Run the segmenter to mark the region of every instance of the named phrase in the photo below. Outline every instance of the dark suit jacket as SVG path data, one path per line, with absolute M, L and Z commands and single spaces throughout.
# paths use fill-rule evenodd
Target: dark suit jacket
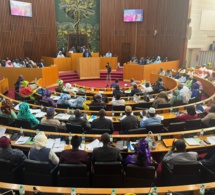
M 70 123 L 76 125 L 80 125 L 85 129 L 83 130 L 89 131 L 90 129 L 90 125 L 88 121 L 81 118 L 74 117 L 70 117 L 68 121 Z
M 124 133 L 128 133 L 126 132 L 130 129 L 134 129 L 138 128 L 138 118 L 136 116 L 130 115 L 126 117 L 121 121 L 121 127 L 123 132 L 124 130 Z
M 208 159 L 204 159 L 201 161 L 204 166 L 214 172 L 215 172 L 215 155 L 213 155 Z
M 91 124 L 91 128 L 106 129 L 110 129 L 111 133 L 114 131 L 113 124 L 111 120 L 106 118 L 96 118 L 98 119 L 94 119 Z
M 86 51 L 83 53 L 83 57 L 92 57 L 90 51 Z
M 122 161 L 122 157 L 120 153 L 120 150 L 117 148 L 110 146 L 104 146 L 102 147 L 96 148 L 93 150 L 92 157 L 92 161 L 95 162 L 107 162 Z

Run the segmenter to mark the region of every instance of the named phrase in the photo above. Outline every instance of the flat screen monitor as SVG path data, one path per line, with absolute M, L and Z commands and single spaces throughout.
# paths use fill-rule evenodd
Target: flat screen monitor
M 17 16 L 32 17 L 32 3 L 18 1 L 14 0 L 10 0 L 10 7 L 11 15 Z
M 124 12 L 124 18 L 123 16 L 124 22 L 142 22 L 143 20 L 143 9 L 125 9 Z

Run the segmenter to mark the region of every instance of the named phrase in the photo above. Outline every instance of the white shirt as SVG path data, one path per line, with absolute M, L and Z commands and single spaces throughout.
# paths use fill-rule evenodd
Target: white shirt
M 112 102 L 112 106 L 113 104 L 114 106 L 117 105 L 125 105 L 125 100 L 124 99 L 116 100 L 113 98 Z
M 112 53 L 107 52 L 106 55 L 106 57 L 112 57 Z
M 188 87 L 184 86 L 183 87 L 180 91 L 180 96 L 181 94 L 183 103 L 188 103 L 188 102 L 191 97 L 192 92 L 190 91 Z

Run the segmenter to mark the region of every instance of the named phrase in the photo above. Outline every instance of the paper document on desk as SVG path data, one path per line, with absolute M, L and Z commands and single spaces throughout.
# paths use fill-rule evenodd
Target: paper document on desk
M 201 144 L 201 140 L 198 138 L 184 138 L 185 141 L 188 145 L 193 146 L 200 145 Z
M 36 114 L 35 117 L 37 118 L 41 118 L 46 115 L 46 112 L 40 112 Z
M 75 92 L 78 92 L 79 90 L 79 88 L 75 87 L 74 87 L 71 89 Z
M 60 138 L 56 138 L 58 139 L 54 139 L 54 143 L 53 150 L 55 152 L 62 152 L 63 151 L 65 146 L 65 142 L 63 140 L 62 142 Z
M 100 143 L 98 139 L 95 139 L 94 141 L 88 144 L 86 144 L 86 149 L 89 150 L 93 150 L 95 148 L 102 147 L 103 145 L 103 144 L 101 141 Z
M 112 120 L 112 117 L 105 116 L 106 119 L 108 119 Z
M 207 137 L 207 139 L 212 145 L 215 144 L 215 136 L 211 136 Z
M 3 135 L 4 137 L 5 131 L 6 133 L 6 128 L 4 127 L 0 127 L 0 139 Z
M 20 136 L 20 138 L 14 143 L 17 144 L 25 144 L 30 137 L 28 136 Z
M 49 138 L 47 141 L 46 148 L 52 148 L 54 144 L 55 140 L 54 142 L 54 139 Z
M 137 142 L 139 141 L 134 142 L 130 141 L 129 143 L 129 147 L 131 151 L 134 151 L 134 146 L 139 143 Z
M 58 114 L 55 116 L 54 117 L 55 119 L 66 120 L 67 120 L 72 116 L 68 114 L 64 114 L 60 113 L 62 114 Z
M 15 110 L 19 111 L 19 105 L 21 104 L 17 104 L 14 108 Z
M 91 122 L 98 117 L 94 116 L 96 115 L 91 115 L 89 119 L 87 120 L 90 122 Z
M 60 96 L 51 96 L 52 99 L 56 101 L 60 99 Z
M 41 111 L 41 109 L 29 109 L 32 114 L 40 113 Z

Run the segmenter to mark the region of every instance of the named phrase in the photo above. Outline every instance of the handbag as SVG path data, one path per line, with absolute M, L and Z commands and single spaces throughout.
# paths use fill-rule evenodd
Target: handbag
M 157 145 L 155 141 L 154 136 L 152 131 L 149 131 L 147 137 L 145 139 L 148 143 L 148 145 L 150 149 L 154 149 L 158 146 Z

